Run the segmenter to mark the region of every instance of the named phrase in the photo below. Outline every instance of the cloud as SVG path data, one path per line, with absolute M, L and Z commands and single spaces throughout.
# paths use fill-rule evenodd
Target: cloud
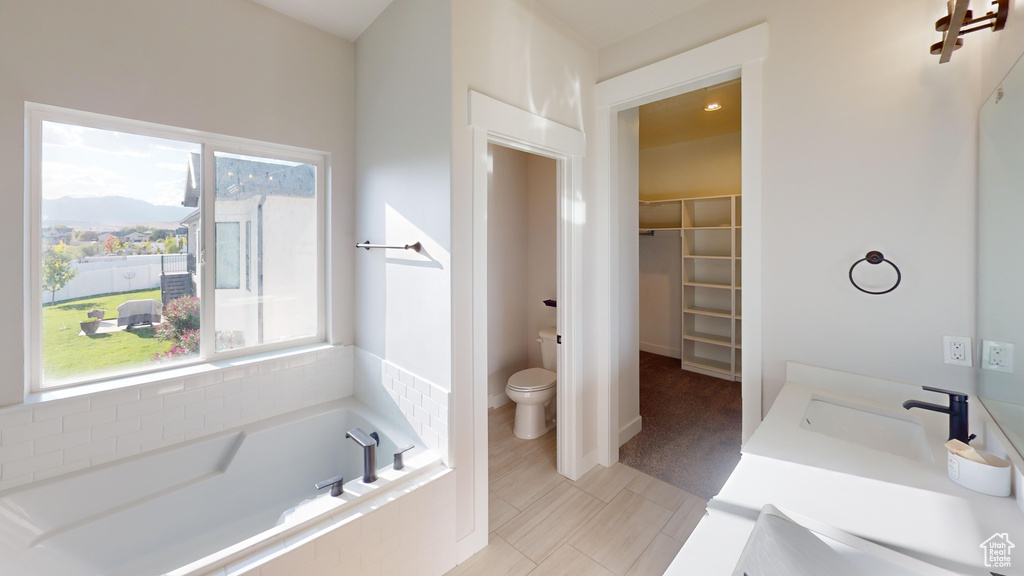
M 150 158 L 153 154 L 153 150 L 162 139 L 101 129 L 78 126 L 48 121 L 44 121 L 42 125 L 43 139 L 42 146 L 50 148 L 78 148 L 83 150 L 107 154 L 140 158 Z
M 183 173 L 187 173 L 188 169 L 188 165 L 186 161 L 179 162 L 181 163 L 163 162 L 157 163 L 155 166 L 159 168 L 173 171 Z
M 187 178 L 183 177 L 178 179 L 158 182 L 154 185 L 152 198 L 146 200 L 155 205 L 181 206 L 184 198 L 184 192 Z
M 84 166 L 52 162 L 42 162 L 42 189 L 43 197 L 50 199 L 68 196 L 81 198 L 117 195 L 127 195 L 128 180 L 125 176 L 113 171 L 93 166 Z
M 76 126 L 45 121 L 42 124 L 43 146 L 58 147 L 78 147 L 83 145 L 83 139 L 82 135 L 84 128 Z
M 158 150 L 187 153 L 200 153 L 200 144 L 183 141 L 179 142 L 171 140 L 160 139 L 158 143 L 154 143 L 153 147 Z

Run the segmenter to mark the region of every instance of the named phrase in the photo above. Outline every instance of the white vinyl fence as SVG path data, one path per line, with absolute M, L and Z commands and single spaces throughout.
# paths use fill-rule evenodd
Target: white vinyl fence
M 138 256 L 102 257 L 83 262 L 73 261 L 78 274 L 69 284 L 54 294 L 57 302 L 103 294 L 125 292 L 133 290 L 160 288 L 160 255 L 136 255 Z M 42 302 L 47 303 L 51 302 L 51 292 L 43 291 Z M 130 276 L 133 271 L 135 276 L 129 279 L 125 275 Z

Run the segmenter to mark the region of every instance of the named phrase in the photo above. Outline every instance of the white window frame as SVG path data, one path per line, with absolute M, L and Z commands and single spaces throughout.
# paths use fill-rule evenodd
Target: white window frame
M 149 374 L 155 375 L 184 367 L 296 348 L 326 342 L 327 303 L 326 290 L 328 276 L 326 235 L 327 225 L 326 183 L 328 179 L 329 155 L 325 152 L 235 137 L 35 103 L 26 102 L 25 208 L 26 306 L 26 325 L 28 329 L 26 352 L 26 388 L 28 393 L 37 393 Z M 165 364 L 142 366 L 64 382 L 44 384 L 42 370 L 42 216 L 41 212 L 42 186 L 42 124 L 47 121 L 200 144 L 203 183 L 200 207 L 200 233 L 203 238 L 197 254 L 197 267 L 200 271 L 200 348 L 198 357 Z M 216 350 L 215 331 L 216 290 L 214 286 L 216 265 L 215 227 L 208 223 L 214 221 L 215 153 L 239 154 L 316 165 L 317 327 L 315 336 L 221 351 Z

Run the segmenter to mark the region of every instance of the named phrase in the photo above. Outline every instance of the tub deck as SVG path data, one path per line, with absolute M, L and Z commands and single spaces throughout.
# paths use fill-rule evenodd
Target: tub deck
M 337 514 L 337 507 L 355 498 L 362 473 L 362 448 L 344 437 L 346 430 L 356 427 L 379 432 L 378 463 L 389 464 L 397 442 L 422 444 L 351 397 L 153 452 L 99 466 L 0 493 L 0 573 L 24 576 L 134 576 L 169 573 L 245 541 L 255 542 L 278 526 L 310 522 L 319 513 Z M 313 484 L 340 474 L 353 481 L 348 499 L 320 498 Z M 428 453 L 420 448 L 411 454 Z

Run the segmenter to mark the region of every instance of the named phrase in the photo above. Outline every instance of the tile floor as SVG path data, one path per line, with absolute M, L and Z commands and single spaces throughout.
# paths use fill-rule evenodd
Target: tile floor
M 662 574 L 704 514 L 705 500 L 619 463 L 609 468 L 598 466 L 574 483 L 563 477 L 555 469 L 555 432 L 533 441 L 520 440 L 511 433 L 515 406 L 511 403 L 489 411 L 490 539 L 487 547 L 451 571 L 448 576 L 470 575 L 535 576 L 559 575 L 600 576 L 649 576 Z

